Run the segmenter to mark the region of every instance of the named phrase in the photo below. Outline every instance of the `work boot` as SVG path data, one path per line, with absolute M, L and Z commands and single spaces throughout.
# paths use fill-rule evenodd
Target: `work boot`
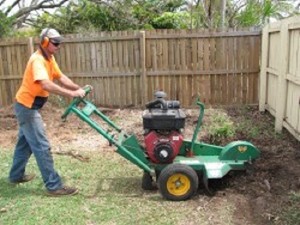
M 28 182 L 34 179 L 36 176 L 35 174 L 28 174 L 26 175 L 25 175 L 21 178 L 17 180 L 13 181 L 10 181 L 10 183 L 15 184 L 23 183 Z
M 70 195 L 68 196 L 76 195 L 78 193 L 78 189 L 70 187 L 65 186 L 60 189 L 55 190 L 51 191 L 48 190 L 46 194 L 49 196 L 57 197 L 64 196 Z

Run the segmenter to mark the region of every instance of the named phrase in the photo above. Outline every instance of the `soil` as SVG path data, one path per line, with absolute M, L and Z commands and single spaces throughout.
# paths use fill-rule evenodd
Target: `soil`
M 219 109 L 210 109 L 206 110 L 203 123 L 205 126 L 211 123 L 211 117 L 216 111 L 220 111 L 228 115 L 235 124 L 240 124 L 239 127 L 247 121 L 249 123 L 242 129 L 238 129 L 234 137 L 214 139 L 217 144 L 224 145 L 234 140 L 247 140 L 254 144 L 261 152 L 261 157 L 254 163 L 250 169 L 242 173 L 230 173 L 216 185 L 212 182 L 212 186 L 216 191 L 214 202 L 228 200 L 226 201 L 234 202 L 236 210 L 233 216 L 235 224 L 255 224 L 259 225 L 272 224 L 281 224 L 281 220 L 280 213 L 285 210 L 289 203 L 289 194 L 294 191 L 296 192 L 300 190 L 300 143 L 291 135 L 285 130 L 279 135 L 274 134 L 274 118 L 267 112 L 259 112 L 257 106 L 248 106 L 243 108 L 235 107 L 230 107 Z M 41 112 L 45 123 L 48 137 L 53 147 L 52 151 L 59 154 L 63 154 L 65 150 L 72 153 L 71 155 L 75 157 L 80 157 L 79 151 L 113 151 L 113 148 L 108 146 L 108 142 L 85 123 L 75 116 L 69 116 L 66 124 L 60 118 L 64 110 L 48 102 Z M 117 124 L 129 133 L 133 133 L 137 136 L 140 143 L 143 143 L 142 114 L 142 110 L 133 108 L 121 109 L 111 109 L 99 108 Z M 13 110 L 13 106 L 0 108 L 0 140 L 1 148 L 12 150 L 16 141 L 18 126 Z M 193 131 L 197 121 L 198 113 L 198 109 L 184 109 L 187 116 L 184 134 L 186 139 L 192 139 Z M 205 131 L 201 131 L 199 135 L 203 142 L 208 142 L 212 141 L 212 137 Z M 83 156 L 80 160 L 84 160 Z

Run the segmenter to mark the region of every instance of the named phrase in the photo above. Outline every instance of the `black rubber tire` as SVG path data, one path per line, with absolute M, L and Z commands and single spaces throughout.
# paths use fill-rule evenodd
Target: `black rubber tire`
M 142 179 L 142 189 L 145 190 L 157 190 L 157 187 L 153 180 L 152 176 L 147 172 L 144 172 Z
M 158 188 L 162 196 L 166 199 L 174 201 L 181 201 L 186 200 L 190 198 L 197 192 L 199 183 L 199 179 L 197 174 L 195 170 L 190 167 L 190 166 L 182 164 L 170 164 L 162 170 L 158 178 Z

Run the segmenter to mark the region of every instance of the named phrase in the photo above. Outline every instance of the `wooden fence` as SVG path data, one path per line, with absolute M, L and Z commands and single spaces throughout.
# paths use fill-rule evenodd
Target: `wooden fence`
M 118 107 L 135 106 L 140 106 L 153 99 L 154 90 L 164 90 L 167 94 L 169 99 L 179 100 L 184 107 L 192 106 L 198 97 L 207 104 L 215 105 L 242 104 L 258 104 L 258 78 L 260 70 L 259 60 L 261 45 L 261 36 L 260 31 L 244 30 L 235 31 L 181 30 L 155 30 L 151 31 L 138 31 L 104 32 L 86 35 L 67 35 L 59 53 L 56 58 L 63 72 L 80 85 L 91 84 L 95 87 L 91 98 L 98 105 Z M 29 38 L 16 40 L 0 40 L 0 105 L 12 104 L 15 93 L 21 82 L 22 74 L 29 56 L 38 45 L 38 39 Z
M 276 23 L 270 24 L 264 28 L 262 42 L 262 55 L 261 78 L 259 103 L 261 111 L 268 110 L 271 114 L 275 116 L 275 129 L 280 132 L 284 126 L 286 128 L 300 141 L 300 57 L 300 16 L 296 16 Z

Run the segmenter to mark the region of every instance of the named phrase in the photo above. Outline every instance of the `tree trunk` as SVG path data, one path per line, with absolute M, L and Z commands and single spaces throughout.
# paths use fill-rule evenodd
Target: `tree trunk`
M 221 8 L 220 6 L 221 10 L 221 14 L 220 12 L 221 16 L 221 23 L 220 25 L 223 30 L 225 27 L 226 11 L 226 6 L 227 0 L 221 0 Z

